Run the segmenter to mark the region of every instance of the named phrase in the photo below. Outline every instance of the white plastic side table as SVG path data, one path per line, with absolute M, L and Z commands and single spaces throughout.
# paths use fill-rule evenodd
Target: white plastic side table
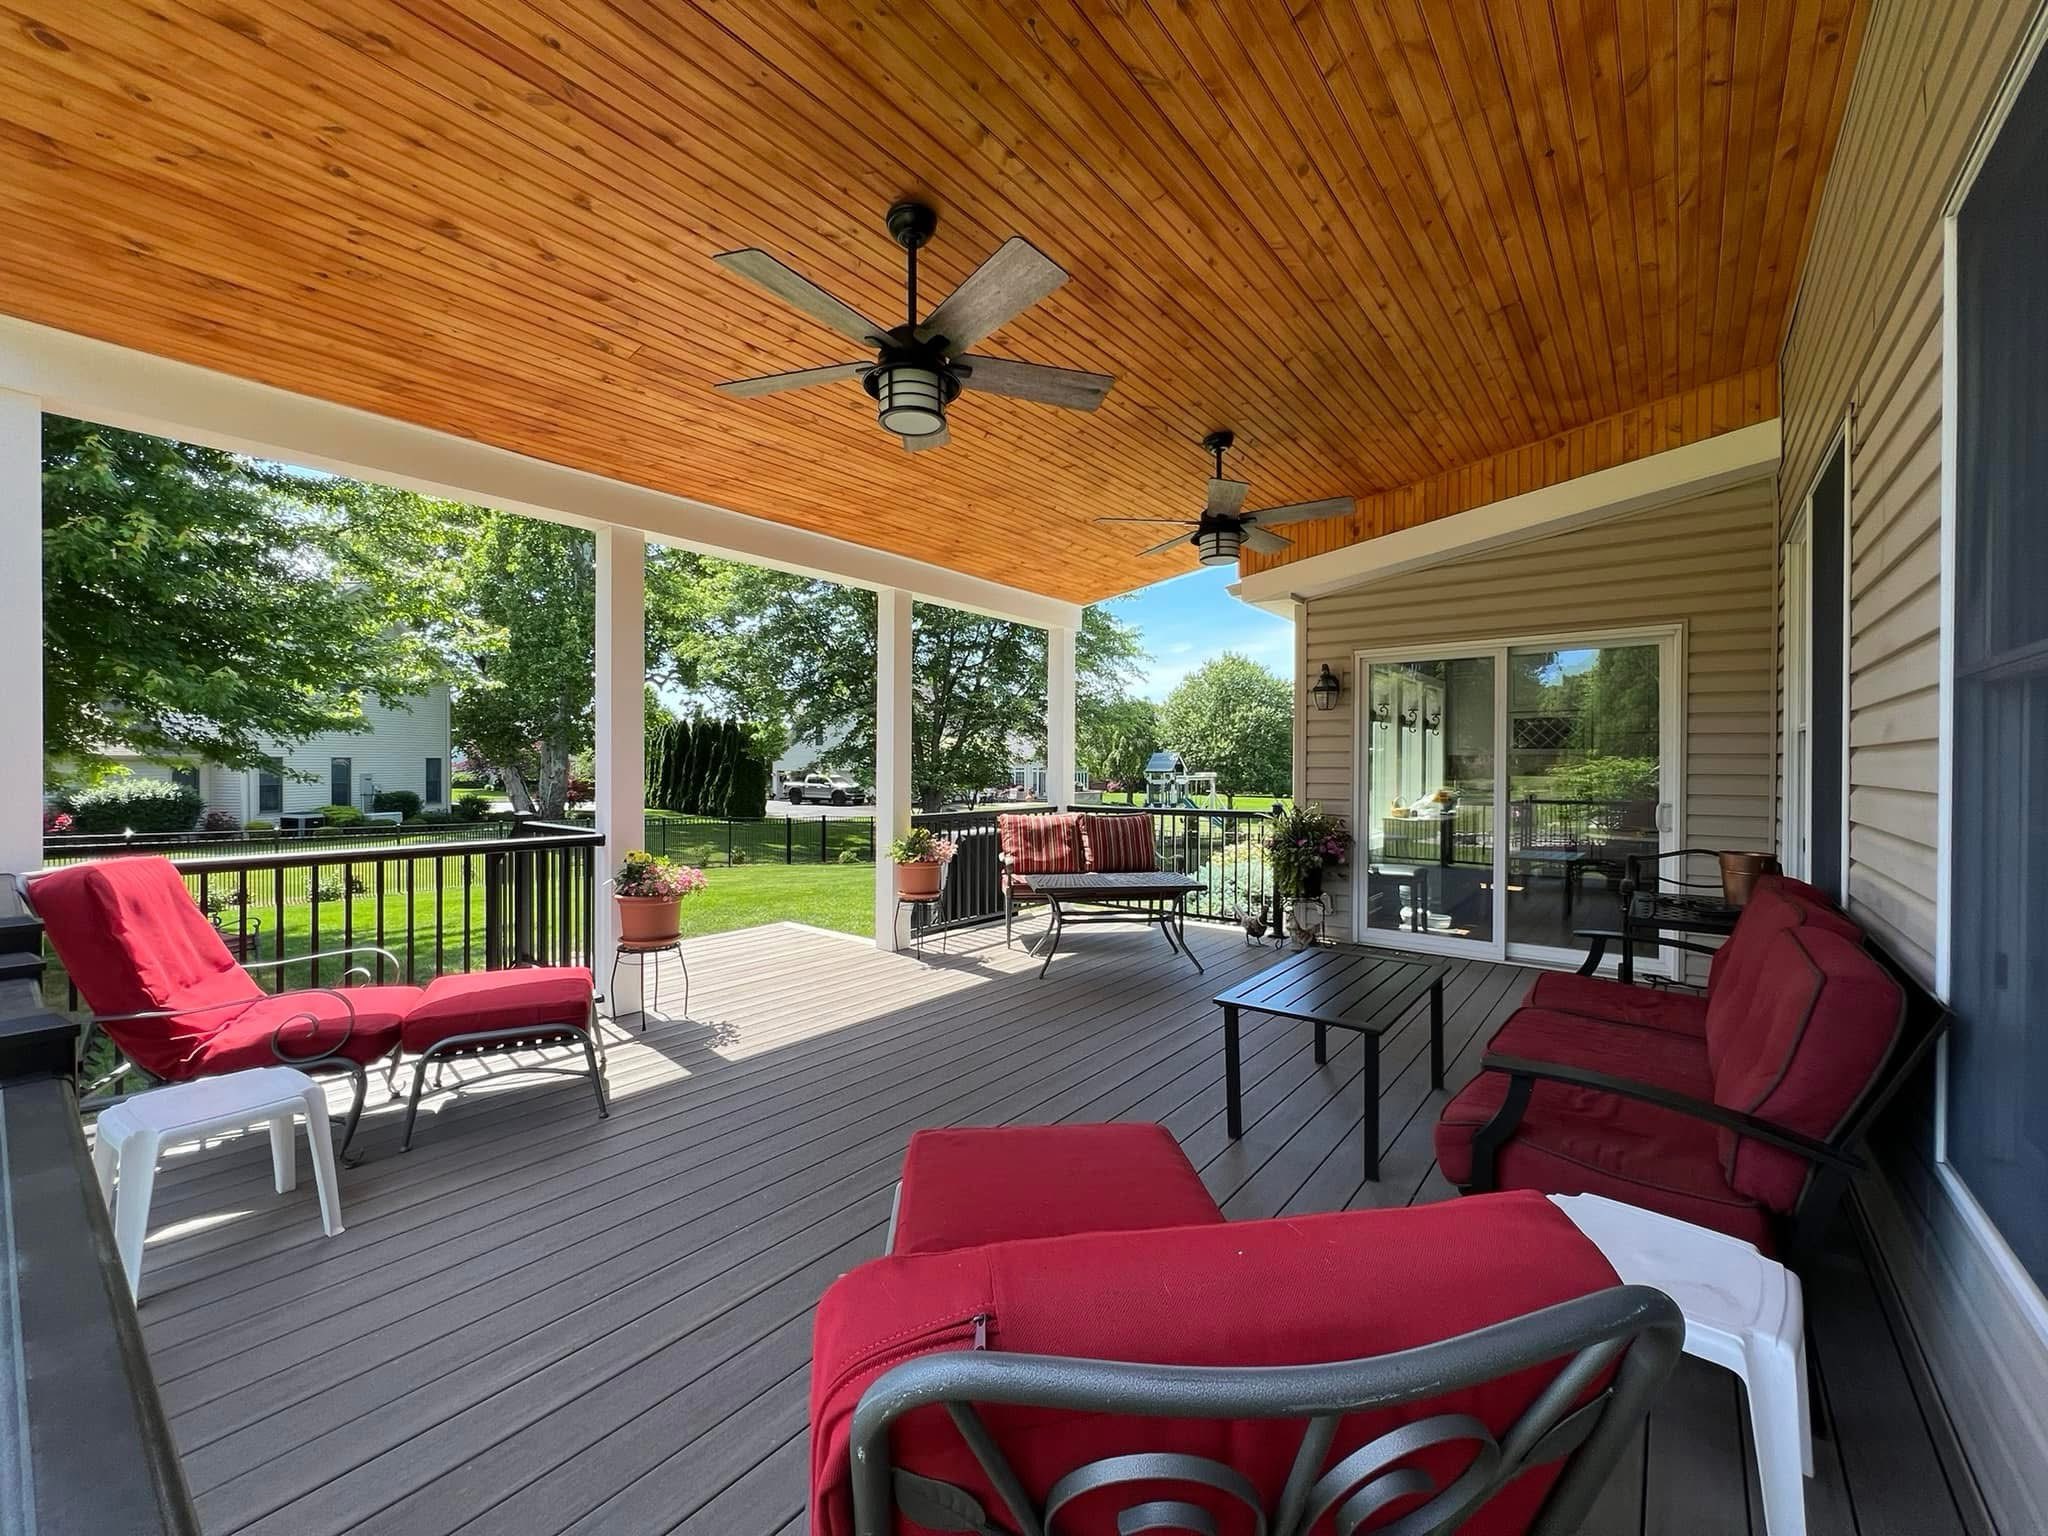
M 1549 1196 L 1606 1257 L 1624 1283 L 1649 1285 L 1667 1293 L 1679 1307 L 1686 1321 L 1685 1352 L 1729 1369 L 1743 1381 L 1749 1402 L 1766 1528 L 1770 1536 L 1805 1536 L 1804 1478 L 1813 1472 L 1801 1285 L 1796 1275 L 1739 1239 L 1596 1195 Z
M 102 1194 L 112 1209 L 116 1241 L 132 1295 L 137 1293 L 158 1156 L 165 1147 L 191 1142 L 222 1131 L 269 1124 L 275 1187 L 280 1194 L 296 1188 L 296 1116 L 305 1115 L 324 1232 L 331 1237 L 343 1232 L 336 1166 L 325 1093 L 309 1076 L 295 1069 L 280 1066 L 257 1068 L 155 1089 L 132 1096 L 100 1113 L 95 1129 L 94 1160 Z

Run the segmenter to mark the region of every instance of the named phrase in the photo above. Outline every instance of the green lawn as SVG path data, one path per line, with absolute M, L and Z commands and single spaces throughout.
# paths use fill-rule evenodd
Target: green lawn
M 868 937 L 873 935 L 874 866 L 862 863 L 850 865 L 797 865 L 757 864 L 707 869 L 707 888 L 683 902 L 682 927 L 685 936 L 700 936 L 785 919 Z

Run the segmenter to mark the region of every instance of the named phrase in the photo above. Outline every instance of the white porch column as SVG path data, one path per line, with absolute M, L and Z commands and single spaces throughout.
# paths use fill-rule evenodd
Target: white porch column
M 1047 799 L 1057 808 L 1065 810 L 1073 803 L 1076 768 L 1075 717 L 1076 703 L 1075 628 L 1056 626 L 1047 629 L 1047 686 L 1046 745 Z
M 1294 702 L 1290 793 L 1294 804 L 1300 805 L 1305 797 L 1307 730 L 1307 711 L 1310 706 L 1308 668 L 1307 602 L 1295 597 L 1290 603 L 1293 631 L 1294 674 L 1293 681 Z
M 27 872 L 41 867 L 43 752 L 41 457 L 41 400 L 30 395 L 0 390 L 0 608 L 16 652 L 0 670 L 0 872 Z
M 883 587 L 877 591 L 877 644 L 875 780 L 875 941 L 877 949 L 892 951 L 899 947 L 896 921 L 894 868 L 887 855 L 888 844 L 909 828 L 912 806 L 912 616 L 913 598 L 907 590 Z
M 608 524 L 596 529 L 595 668 L 595 824 L 607 840 L 599 855 L 606 873 L 628 852 L 644 847 L 645 704 L 646 658 L 644 595 L 646 536 L 642 529 Z M 608 988 L 618 936 L 616 909 L 606 888 L 597 897 L 597 946 L 591 958 L 599 988 Z M 619 967 L 616 988 L 607 992 L 614 1019 L 642 1009 L 638 967 Z

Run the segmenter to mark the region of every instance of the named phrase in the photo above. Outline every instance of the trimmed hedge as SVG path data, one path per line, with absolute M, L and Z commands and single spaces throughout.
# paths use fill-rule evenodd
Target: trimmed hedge
M 168 781 L 122 777 L 66 797 L 75 833 L 179 833 L 193 831 L 203 805 L 198 790 Z
M 373 797 L 371 809 L 377 812 L 401 812 L 407 820 L 420 817 L 423 807 L 423 801 L 420 794 L 407 790 L 379 790 Z

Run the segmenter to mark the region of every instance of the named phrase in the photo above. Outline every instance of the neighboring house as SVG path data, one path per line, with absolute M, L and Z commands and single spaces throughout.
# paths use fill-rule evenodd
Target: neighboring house
M 405 703 L 388 707 L 365 700 L 366 731 L 322 734 L 295 745 L 279 744 L 274 769 L 238 769 L 194 759 L 175 763 L 144 760 L 122 747 L 109 748 L 107 756 L 135 777 L 186 783 L 200 793 L 206 810 L 226 812 L 244 823 L 339 803 L 368 810 L 379 790 L 407 790 L 419 795 L 426 808 L 445 808 L 450 804 L 451 746 L 449 689 L 439 684 Z

